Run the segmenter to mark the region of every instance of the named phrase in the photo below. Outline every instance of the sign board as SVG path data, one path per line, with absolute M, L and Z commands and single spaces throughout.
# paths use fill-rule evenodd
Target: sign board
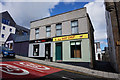
M 59 41 L 70 40 L 79 39 L 83 39 L 88 38 L 88 34 L 82 34 L 78 35 L 74 35 L 61 37 L 57 37 L 53 38 L 53 41 Z

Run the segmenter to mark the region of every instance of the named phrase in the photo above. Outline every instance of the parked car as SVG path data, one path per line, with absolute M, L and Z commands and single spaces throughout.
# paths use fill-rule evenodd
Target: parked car
M 11 57 L 15 58 L 15 52 L 12 50 L 6 47 L 2 47 L 4 46 L 0 47 L 0 51 L 1 49 L 0 53 L 2 54 L 2 57 Z

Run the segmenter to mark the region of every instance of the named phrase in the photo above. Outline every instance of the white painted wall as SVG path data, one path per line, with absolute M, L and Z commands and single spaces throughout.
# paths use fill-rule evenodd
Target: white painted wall
M 11 26 L 6 25 L 1 23 L 1 25 L 0 29 L 1 27 L 0 31 L 1 29 L 0 36 L 0 44 L 4 44 L 9 36 L 10 34 L 11 33 L 12 33 L 15 34 L 16 28 Z M 5 26 L 5 30 L 3 30 L 3 26 Z M 4 38 L 2 38 L 2 34 L 4 34 Z M 10 27 L 12 30 L 12 32 L 11 32 L 10 31 Z
M 28 57 L 45 57 L 45 44 L 47 43 L 31 43 L 33 44 L 29 44 L 29 52 Z M 33 45 L 37 45 L 35 44 L 39 44 L 39 56 L 33 56 Z M 52 42 L 51 44 L 51 55 L 50 55 L 52 58 L 53 54 L 53 48 L 54 44 Z

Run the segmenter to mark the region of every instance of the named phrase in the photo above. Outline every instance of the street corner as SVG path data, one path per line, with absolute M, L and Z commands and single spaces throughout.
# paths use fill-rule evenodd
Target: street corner
M 2 78 L 5 79 L 17 79 L 18 80 L 18 78 L 21 79 L 25 79 L 29 78 L 32 79 L 41 77 L 54 73 L 61 71 L 62 71 L 62 69 L 51 67 L 35 63 L 24 61 L 11 61 L 7 62 L 1 62 L 0 65 L 0 73 L 2 73 Z

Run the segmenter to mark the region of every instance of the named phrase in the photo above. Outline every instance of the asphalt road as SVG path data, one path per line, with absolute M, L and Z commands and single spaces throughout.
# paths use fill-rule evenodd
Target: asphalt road
M 32 73 L 33 70 L 29 69 L 28 71 L 29 71 L 31 75 L 30 76 L 26 76 L 22 77 L 18 75 L 13 76 L 13 74 L 11 78 L 11 74 L 7 75 L 8 74 L 4 74 L 4 72 L 2 72 L 2 76 L 3 76 L 5 77 L 1 79 L 4 80 L 114 80 L 112 79 L 101 78 L 97 77 L 88 75 L 76 72 L 67 70 L 60 70 L 59 72 L 59 68 L 57 72 L 54 72 L 54 71 L 56 68 L 54 70 L 54 67 L 51 68 L 53 68 L 53 73 L 49 72 L 51 73 L 44 76 L 39 77 L 36 75 L 40 75 L 41 74 L 42 76 L 42 72 Z M 15 58 L 16 59 L 10 58 L 2 58 L 1 60 L 0 58 L 0 62 L 6 63 L 9 62 L 7 63 L 11 62 L 12 65 L 12 62 L 17 62 L 22 61 L 24 60 L 20 60 Z M 22 66 L 24 69 L 28 69 L 24 66 L 20 65 L 18 66 Z M 34 77 L 37 76 L 36 78 Z M 48 73 L 47 71 L 46 73 Z M 16 77 L 17 76 L 19 77 Z

